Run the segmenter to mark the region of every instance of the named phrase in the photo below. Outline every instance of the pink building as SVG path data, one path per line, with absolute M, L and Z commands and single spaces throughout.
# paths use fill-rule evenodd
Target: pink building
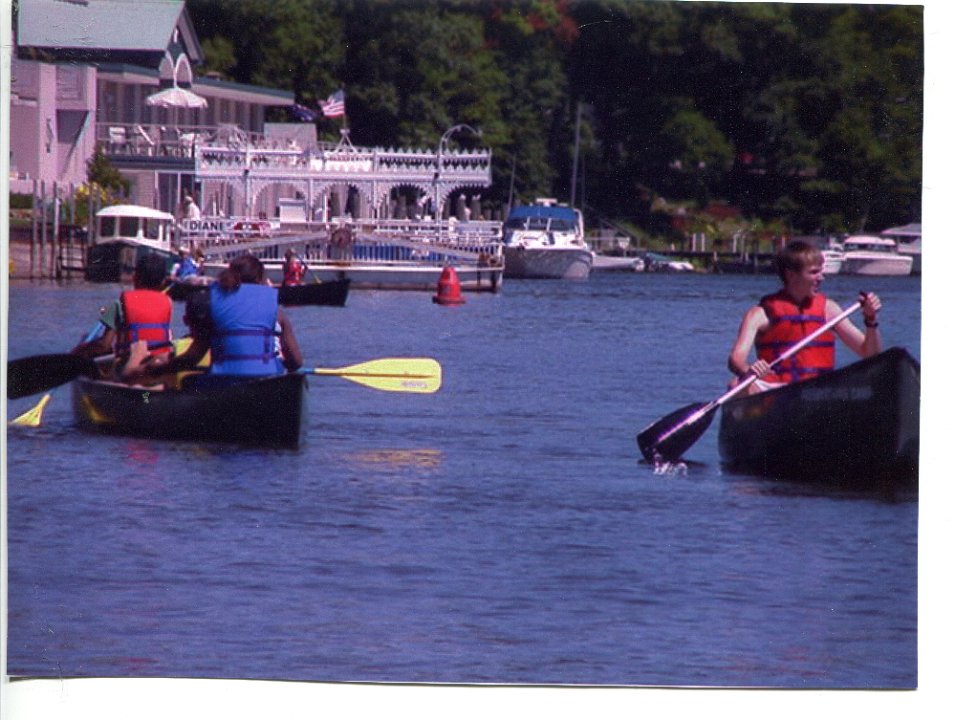
M 86 164 L 98 146 L 131 183 L 131 202 L 173 212 L 185 194 L 199 195 L 195 175 L 195 147 L 204 140 L 233 138 L 244 144 L 266 136 L 266 109 L 293 106 L 293 92 L 223 81 L 215 76 L 196 76 L 194 69 L 203 63 L 203 53 L 182 0 L 21 0 L 14 22 L 14 48 L 11 71 L 10 129 L 10 191 L 31 193 L 36 180 L 62 187 L 86 182 Z

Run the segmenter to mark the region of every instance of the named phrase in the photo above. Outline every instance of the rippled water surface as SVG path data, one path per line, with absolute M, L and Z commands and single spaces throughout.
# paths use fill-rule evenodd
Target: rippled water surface
M 729 473 L 719 466 L 715 426 L 691 449 L 687 466 L 662 474 L 642 462 L 633 437 L 642 427 L 680 406 L 722 394 L 728 348 L 745 307 L 776 285 L 770 276 L 597 275 L 583 283 L 508 281 L 499 295 L 469 295 L 463 307 L 437 307 L 428 293 L 353 291 L 346 307 L 290 309 L 308 364 L 332 368 L 380 356 L 434 356 L 444 367 L 444 386 L 436 396 L 385 394 L 334 378 L 311 378 L 307 445 L 296 452 L 93 436 L 74 429 L 67 386 L 56 390 L 39 429 L 11 428 L 8 437 L 9 553 L 9 673 L 30 676 L 147 676 L 473 683 L 911 687 L 917 684 L 917 501 L 840 495 Z M 9 357 L 64 351 L 87 330 L 117 286 L 13 284 L 10 295 Z M 868 283 L 882 298 L 885 345 L 901 345 L 919 358 L 920 287 L 918 278 L 876 278 Z M 825 289 L 844 305 L 854 300 L 859 279 L 835 277 Z M 9 402 L 8 417 L 28 409 L 38 397 Z

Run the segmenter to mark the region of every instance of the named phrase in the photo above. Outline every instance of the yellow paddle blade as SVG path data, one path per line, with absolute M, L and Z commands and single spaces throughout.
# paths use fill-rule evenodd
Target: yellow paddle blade
M 307 371 L 313 374 L 337 376 L 368 387 L 389 392 L 434 393 L 441 387 L 442 368 L 438 362 L 429 358 L 381 358 L 337 369 L 317 368 Z
M 45 407 L 51 398 L 51 394 L 45 394 L 36 406 L 9 422 L 10 425 L 29 427 L 36 427 L 40 426 L 41 422 L 42 413 Z

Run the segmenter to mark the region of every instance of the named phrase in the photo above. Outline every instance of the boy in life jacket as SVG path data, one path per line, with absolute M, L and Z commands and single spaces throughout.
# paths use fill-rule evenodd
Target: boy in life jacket
M 164 357 L 172 351 L 172 335 L 171 331 L 172 303 L 168 295 L 161 291 L 166 275 L 166 263 L 161 255 L 150 253 L 142 257 L 138 262 L 134 272 L 134 289 L 122 292 L 117 300 L 101 311 L 99 334 L 92 339 L 80 343 L 71 350 L 72 354 L 92 358 L 113 352 L 116 356 L 117 366 L 124 364 L 129 358 L 132 346 L 142 341 L 150 357 Z
M 866 358 L 882 352 L 882 343 L 877 316 L 882 303 L 875 293 L 860 293 L 865 328 L 861 330 L 847 317 L 828 332 L 824 333 L 793 356 L 771 368 L 771 363 L 789 348 L 842 312 L 842 308 L 819 291 L 823 280 L 823 258 L 819 249 L 810 243 L 794 240 L 781 249 L 776 258 L 777 272 L 783 284 L 780 290 L 764 297 L 744 315 L 728 359 L 728 368 L 736 376 L 730 383 L 731 387 L 752 373 L 758 378 L 747 390 L 752 393 L 815 377 L 835 368 L 835 336 L 860 357 Z M 749 363 L 750 352 L 755 348 L 756 359 Z
M 193 341 L 185 352 L 173 358 L 150 358 L 140 367 L 140 373 L 150 377 L 191 369 L 199 363 L 208 350 L 212 353 L 208 376 L 267 376 L 297 370 L 302 364 L 302 356 L 290 321 L 278 303 L 278 289 L 265 284 L 264 268 L 260 260 L 250 255 L 244 255 L 231 261 L 229 267 L 220 273 L 217 282 L 208 289 L 193 293 L 187 302 L 185 321 L 189 325 Z
M 302 284 L 306 269 L 305 265 L 297 255 L 293 249 L 289 248 L 285 254 L 285 259 L 283 265 L 283 285 L 289 286 Z

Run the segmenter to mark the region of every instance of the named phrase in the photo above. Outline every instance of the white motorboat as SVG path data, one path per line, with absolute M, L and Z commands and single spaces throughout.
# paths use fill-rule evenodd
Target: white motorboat
M 843 246 L 833 243 L 828 246 L 821 249 L 823 260 L 823 273 L 826 275 L 834 275 L 841 272 L 845 257 L 845 252 Z
M 896 241 L 899 254 L 910 255 L 913 259 L 912 274 L 921 274 L 921 223 L 910 223 L 906 225 L 890 228 L 882 231 L 879 235 Z
M 860 235 L 847 237 L 842 243 L 845 252 L 841 270 L 842 274 L 867 275 L 910 275 L 914 258 L 910 255 L 902 255 L 898 251 L 896 242 L 889 238 L 875 236 Z
M 93 244 L 88 248 L 85 271 L 86 280 L 94 282 L 130 282 L 138 260 L 145 254 L 159 254 L 165 259 L 169 269 L 177 261 L 177 255 L 172 248 L 172 239 L 175 223 L 174 215 L 150 207 L 126 204 L 105 207 L 96 213 L 96 230 Z
M 533 205 L 517 206 L 511 210 L 503 227 L 504 278 L 564 279 L 588 279 L 593 266 L 595 255 L 584 240 L 584 227 L 582 215 L 577 209 L 558 204 L 552 199 L 537 199 Z

